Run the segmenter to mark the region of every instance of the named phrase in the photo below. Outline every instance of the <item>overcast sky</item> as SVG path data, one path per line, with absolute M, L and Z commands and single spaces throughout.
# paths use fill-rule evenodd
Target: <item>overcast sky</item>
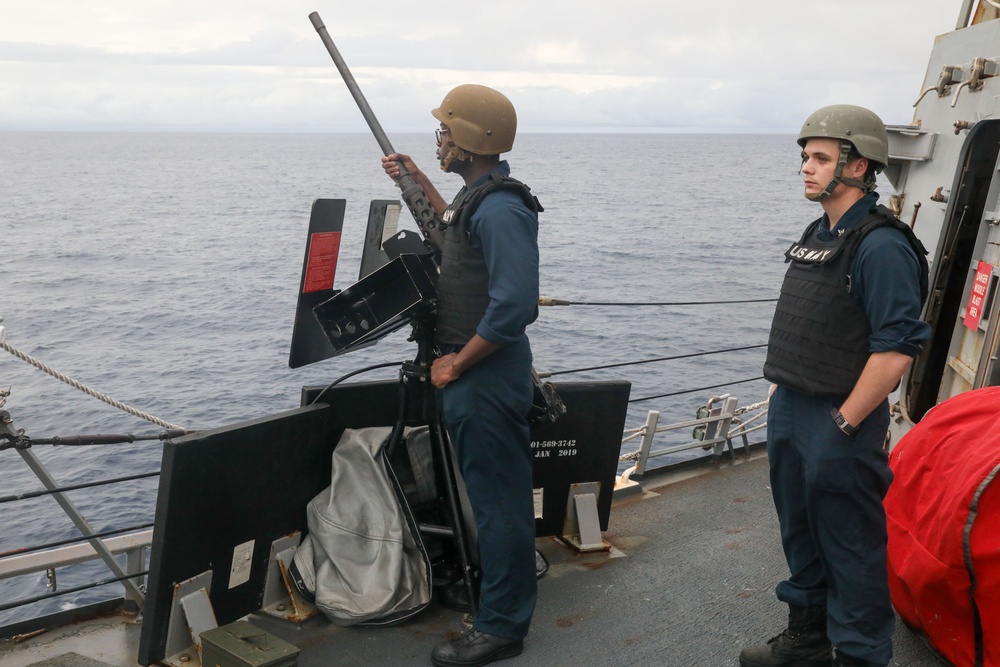
M 366 131 L 365 122 L 307 16 L 317 10 L 386 133 L 421 131 L 434 124 L 429 112 L 452 86 L 473 82 L 499 88 L 516 104 L 520 131 L 633 131 L 796 132 L 808 113 L 825 104 L 844 102 L 868 106 L 890 123 L 909 123 L 935 36 L 953 29 L 962 3 L 957 0 L 469 0 L 459 2 L 375 0 L 0 0 L 0 130 Z

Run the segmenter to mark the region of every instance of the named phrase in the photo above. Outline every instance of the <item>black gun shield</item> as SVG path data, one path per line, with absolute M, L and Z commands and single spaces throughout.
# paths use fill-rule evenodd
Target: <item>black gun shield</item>
M 332 357 L 336 353 L 312 313 L 314 307 L 334 296 L 338 291 L 333 289 L 346 204 L 345 199 L 316 199 L 312 206 L 288 362 L 289 368 L 296 368 Z
M 398 229 L 399 216 L 403 206 L 397 200 L 371 200 L 360 269 L 358 280 L 362 279 L 389 262 L 390 258 L 383 249 L 383 243 L 388 239 L 394 237 Z
M 313 309 L 317 321 L 337 355 L 369 345 L 408 323 L 421 311 L 430 316 L 436 297 L 436 266 L 430 254 L 419 255 L 405 254 L 393 260 Z

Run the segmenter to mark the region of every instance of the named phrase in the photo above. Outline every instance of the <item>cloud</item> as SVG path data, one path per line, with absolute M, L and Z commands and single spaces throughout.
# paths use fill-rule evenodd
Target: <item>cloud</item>
M 417 132 L 432 124 L 427 113 L 453 85 L 473 81 L 500 88 L 514 101 L 526 131 L 603 130 L 795 131 L 809 111 L 836 100 L 866 105 L 898 122 L 906 122 L 909 102 L 919 91 L 933 37 L 953 26 L 956 11 L 935 0 L 883 0 L 879 3 L 833 0 L 821 3 L 773 0 L 765 4 L 733 0 L 711 2 L 620 0 L 612 5 L 597 0 L 489 3 L 385 2 L 317 9 L 384 128 Z M 366 131 L 365 124 L 307 17 L 315 3 L 219 0 L 206 4 L 190 0 L 127 2 L 121 0 L 47 0 L 41 13 L 31 3 L 4 3 L 0 19 L 0 130 L 92 129 L 105 130 Z

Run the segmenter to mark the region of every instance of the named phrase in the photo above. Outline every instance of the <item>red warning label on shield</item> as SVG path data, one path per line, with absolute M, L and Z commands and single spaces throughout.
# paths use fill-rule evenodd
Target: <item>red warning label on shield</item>
M 307 293 L 332 289 L 334 281 L 337 261 L 338 260 L 341 232 L 324 232 L 311 234 L 302 293 Z

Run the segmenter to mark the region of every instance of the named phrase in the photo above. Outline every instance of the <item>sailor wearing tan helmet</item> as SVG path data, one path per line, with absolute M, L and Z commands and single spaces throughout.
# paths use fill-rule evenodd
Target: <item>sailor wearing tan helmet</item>
M 514 105 L 501 93 L 485 86 L 466 84 L 451 90 L 432 114 L 441 124 L 436 133 L 441 170 L 461 176 L 465 184 L 450 206 L 408 155 L 396 154 L 383 157 L 383 168 L 395 180 L 400 162 L 423 188 L 430 204 L 443 220 L 444 236 L 439 278 L 435 341 L 442 355 L 432 364 L 431 378 L 468 493 L 477 531 L 479 566 L 479 600 L 472 630 L 456 639 L 442 642 L 432 652 L 432 663 L 444 666 L 480 665 L 521 654 L 536 600 L 535 531 L 532 481 L 533 461 L 527 417 L 532 402 L 531 349 L 524 329 L 538 317 L 538 204 L 526 186 L 511 178 L 509 164 L 498 156 L 512 149 L 516 130 Z

